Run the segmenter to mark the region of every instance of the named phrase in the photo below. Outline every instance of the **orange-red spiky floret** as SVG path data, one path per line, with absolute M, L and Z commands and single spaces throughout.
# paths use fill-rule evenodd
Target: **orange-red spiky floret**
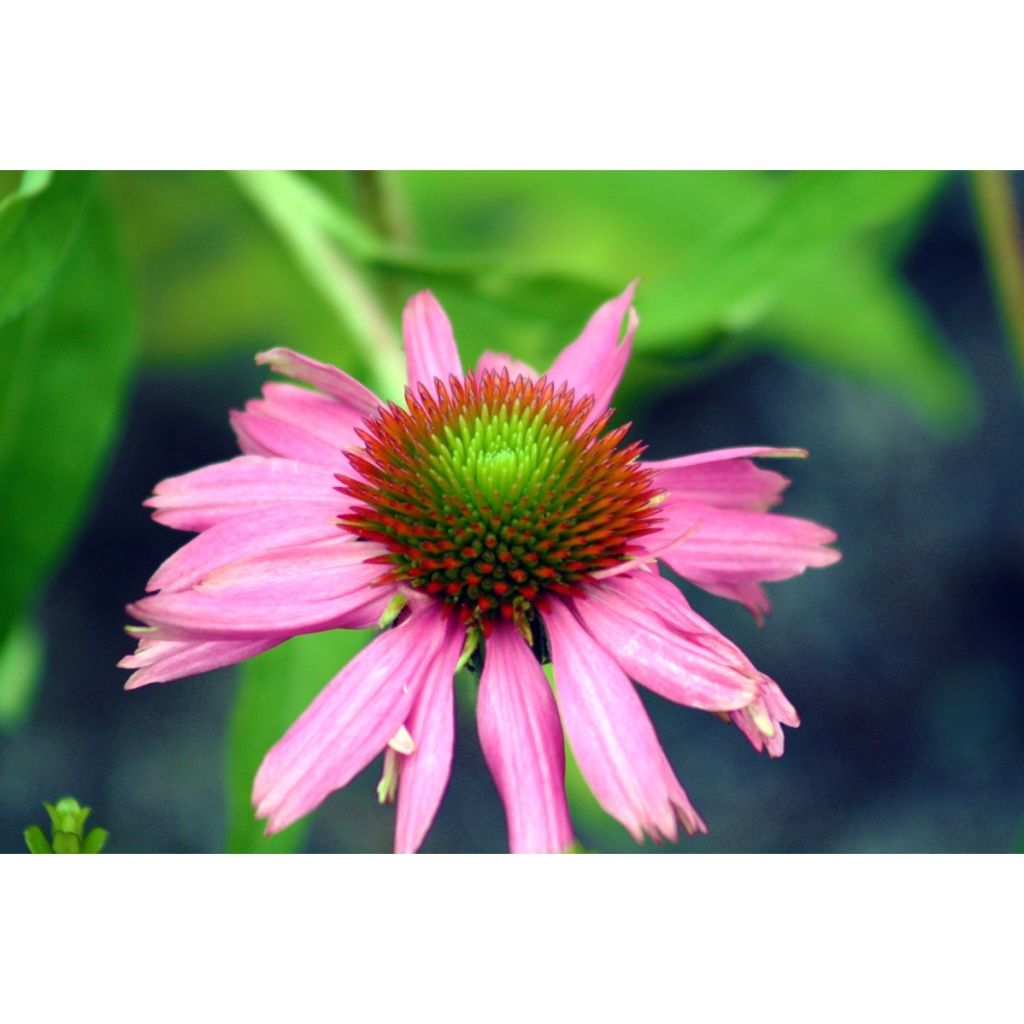
M 361 538 L 385 544 L 392 567 L 386 578 L 432 594 L 459 608 L 459 617 L 489 631 L 495 616 L 525 620 L 547 592 L 577 594 L 591 573 L 613 566 L 634 553 L 634 541 L 658 528 L 653 476 L 636 461 L 643 447 L 635 443 L 618 448 L 629 427 L 604 432 L 610 412 L 585 425 L 594 401 L 545 379 L 513 378 L 504 370 L 475 373 L 406 392 L 406 409 L 390 404 L 356 431 L 364 447 L 348 456 L 354 475 L 338 475 L 341 491 L 358 502 L 341 521 L 343 527 Z

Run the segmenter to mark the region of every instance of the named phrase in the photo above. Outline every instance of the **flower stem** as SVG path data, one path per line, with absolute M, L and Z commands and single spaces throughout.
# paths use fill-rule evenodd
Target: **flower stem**
M 975 171 L 970 174 L 976 206 L 990 271 L 1021 372 L 1024 373 L 1024 240 L 1016 207 L 1009 173 L 1004 171 Z
M 312 194 L 297 176 L 283 171 L 245 171 L 232 173 L 236 182 L 289 249 L 306 274 L 350 332 L 372 374 L 374 387 L 386 398 L 399 398 L 405 379 L 405 362 L 400 343 L 387 313 L 381 305 L 363 271 L 325 227 L 331 211 L 325 210 L 319 197 Z

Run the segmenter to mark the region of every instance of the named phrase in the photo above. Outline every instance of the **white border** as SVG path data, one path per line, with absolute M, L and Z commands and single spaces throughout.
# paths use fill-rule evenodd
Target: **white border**
M 1010 167 L 1024 164 L 1019 118 L 1019 31 L 1005 2 L 974 0 L 968 7 L 902 0 L 865 0 L 853 6 L 813 2 L 669 4 L 640 0 L 618 6 L 531 0 L 512 5 L 392 2 L 356 5 L 197 2 L 140 5 L 100 0 L 86 5 L 54 0 L 46 5 L 19 4 L 5 13 L 0 85 L 5 99 L 0 166 L 186 167 L 697 167 Z
M 102 855 L 82 858 L 5 857 L 5 1019 L 48 1016 L 62 1006 L 111 1020 L 305 1020 L 675 1020 L 844 1021 L 849 1019 L 1006 1021 L 1019 1015 L 1020 860 L 1007 856 L 768 856 L 372 857 L 125 857 Z

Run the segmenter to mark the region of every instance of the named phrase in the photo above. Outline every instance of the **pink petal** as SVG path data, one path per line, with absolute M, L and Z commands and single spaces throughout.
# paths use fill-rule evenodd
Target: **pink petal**
M 385 631 L 341 670 L 265 757 L 254 781 L 253 800 L 259 817 L 268 819 L 267 833 L 277 832 L 317 807 L 330 793 L 344 786 L 384 748 L 407 718 L 418 692 L 435 675 L 443 675 L 446 659 L 437 657 L 439 651 L 448 650 L 458 627 L 452 618 L 444 616 L 441 606 L 435 603 L 422 609 L 397 628 Z
M 465 628 L 450 629 L 434 657 L 434 668 L 427 676 L 415 699 L 406 727 L 416 745 L 412 753 L 401 757 L 396 812 L 395 853 L 414 853 L 421 845 L 436 814 L 449 778 L 454 745 L 454 717 L 453 684 L 455 668 L 460 656 L 465 637 Z
M 260 508 L 300 504 L 318 504 L 342 511 L 348 501 L 337 493 L 337 481 L 333 473 L 321 467 L 283 459 L 246 455 L 161 481 L 144 505 L 156 509 L 152 517 L 157 521 L 177 529 L 199 531 L 232 517 Z
M 740 668 L 752 669 L 751 664 L 741 650 L 694 610 L 678 587 L 655 572 L 639 570 L 614 577 L 615 590 L 624 599 L 658 617 L 670 631 L 686 635 L 713 651 L 722 659 Z
M 741 730 L 757 751 L 767 750 L 770 757 L 781 757 L 784 751 L 784 735 L 781 726 L 799 727 L 800 721 L 794 708 L 774 681 L 764 677 L 760 698 L 748 707 L 731 713 L 730 718 Z
M 246 409 L 300 427 L 338 451 L 360 443 L 354 432 L 355 428 L 361 425 L 365 417 L 350 406 L 341 403 L 330 397 L 305 388 L 271 380 L 262 387 L 263 399 L 252 400 L 246 404 Z
M 765 616 L 771 612 L 771 602 L 764 590 L 758 583 L 749 580 L 740 582 L 706 581 L 701 584 L 702 588 L 714 595 L 738 602 L 748 609 L 753 615 L 759 625 L 764 625 Z
M 336 470 L 347 467 L 347 461 L 341 451 L 302 428 L 256 412 L 232 410 L 229 414 L 230 422 L 238 440 L 240 449 L 247 454 L 279 457 L 309 464 L 330 467 Z
M 423 291 L 413 296 L 406 305 L 403 314 L 403 335 L 407 358 L 407 372 L 408 384 L 414 391 L 420 382 L 433 392 L 435 377 L 446 383 L 451 374 L 461 379 L 463 374 L 461 362 L 450 322 L 442 307 L 429 291 Z
M 656 486 L 670 492 L 673 497 L 718 507 L 763 511 L 780 501 L 782 491 L 788 486 L 789 480 L 779 473 L 759 468 L 750 459 L 734 458 L 726 461 L 695 463 L 676 465 L 680 460 L 643 462 L 643 466 L 656 472 Z
M 658 742 L 654 729 L 632 685 L 613 659 L 596 642 L 561 600 L 552 600 L 543 615 L 551 648 L 561 717 L 580 769 L 599 803 L 641 842 L 644 834 L 675 839 L 677 815 L 689 832 L 707 831 L 674 774 Z
M 510 849 L 514 853 L 563 853 L 573 840 L 564 784 L 564 747 L 557 709 L 546 678 L 532 652 L 513 625 L 500 621 L 486 641 L 486 651 L 477 704 L 480 743 L 506 809 Z
M 154 683 L 166 682 L 227 666 L 255 656 L 288 639 L 287 634 L 259 640 L 211 641 L 183 640 L 141 640 L 137 651 L 118 662 L 119 667 L 136 669 L 125 684 L 125 689 L 130 690 Z
M 664 519 L 662 533 L 669 536 L 691 531 L 677 544 L 660 552 L 658 557 L 683 577 L 701 586 L 782 580 L 799 574 L 809 567 L 824 567 L 840 560 L 840 553 L 826 546 L 837 538 L 834 532 L 807 520 L 774 514 L 725 509 L 669 498 L 659 510 Z
M 489 350 L 482 353 L 478 361 L 476 369 L 478 373 L 489 370 L 499 374 L 503 369 L 508 371 L 510 378 L 514 381 L 521 375 L 528 380 L 535 381 L 538 377 L 538 373 L 526 363 L 512 359 L 509 355 L 502 353 L 495 353 Z
M 616 584 L 617 579 L 590 586 L 586 598 L 574 601 L 575 610 L 589 632 L 629 677 L 672 701 L 707 711 L 731 711 L 747 706 L 758 694 L 759 674 L 752 669 L 727 659 L 699 639 L 669 629 L 659 617 L 644 606 L 635 604 Z
M 550 380 L 557 385 L 566 380 L 575 391 L 577 398 L 593 395 L 594 406 L 584 425 L 600 417 L 608 408 L 631 354 L 633 337 L 638 321 L 631 304 L 637 282 L 632 282 L 620 296 L 605 303 L 595 312 L 579 337 L 559 354 L 547 375 Z M 629 310 L 625 337 L 622 339 L 622 321 Z
M 337 512 L 323 504 L 306 505 L 283 505 L 244 512 L 215 524 L 181 547 L 162 564 L 147 584 L 147 590 L 178 590 L 191 586 L 213 570 L 230 563 L 276 549 L 344 537 L 344 533 L 337 524 Z
M 381 546 L 345 538 L 265 552 L 215 570 L 189 590 L 162 592 L 146 597 L 127 608 L 132 616 L 157 629 L 161 639 L 256 639 L 270 634 L 311 632 L 333 627 L 364 628 L 376 622 L 394 593 L 394 586 L 374 586 L 384 567 L 364 561 L 381 553 Z
M 701 465 L 739 459 L 760 458 L 807 458 L 807 451 L 799 448 L 777 448 L 761 446 L 748 446 L 707 451 L 647 464 L 660 470 L 681 469 Z
M 279 347 L 261 353 L 256 356 L 257 365 L 268 365 L 276 372 L 311 385 L 332 396 L 353 412 L 361 417 L 373 416 L 383 403 L 379 398 L 357 380 L 335 367 L 320 362 L 286 348 Z

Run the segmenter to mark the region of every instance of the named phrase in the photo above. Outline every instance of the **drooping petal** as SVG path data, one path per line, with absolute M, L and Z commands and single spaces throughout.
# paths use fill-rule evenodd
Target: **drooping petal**
M 285 505 L 323 504 L 336 512 L 345 507 L 348 501 L 337 493 L 337 479 L 328 469 L 290 460 L 244 455 L 227 461 L 210 465 L 188 473 L 161 481 L 143 504 L 156 510 L 152 515 L 156 521 L 180 530 L 201 531 L 229 518 L 257 509 Z
M 365 561 L 380 554 L 380 546 L 345 538 L 338 539 L 264 552 L 214 570 L 190 589 L 153 594 L 128 607 L 129 614 L 157 630 L 161 639 L 255 639 L 274 633 L 294 634 L 338 627 L 363 629 L 377 621 L 393 595 L 394 586 L 374 585 L 383 567 Z
M 435 377 L 447 384 L 449 375 L 462 376 L 462 366 L 450 322 L 442 307 L 429 291 L 423 291 L 413 296 L 406 305 L 403 314 L 403 338 L 406 351 L 408 385 L 415 390 L 418 384 L 422 383 L 432 391 Z
M 503 369 L 508 371 L 510 377 L 513 381 L 520 376 L 531 381 L 537 380 L 538 372 L 524 362 L 514 359 L 505 353 L 496 353 L 488 350 L 482 353 L 477 363 L 477 372 L 490 371 L 500 373 Z
M 758 752 L 766 749 L 770 757 L 781 757 L 784 751 L 784 737 L 782 725 L 797 727 L 801 724 L 797 713 L 780 688 L 773 680 L 763 677 L 760 697 L 746 708 L 730 713 L 731 720 L 736 724 Z
M 438 604 L 425 606 L 398 627 L 382 633 L 335 676 L 262 761 L 254 782 L 253 801 L 259 818 L 268 818 L 267 833 L 279 831 L 315 808 L 332 792 L 344 786 L 384 748 L 407 718 L 417 694 L 433 673 L 442 673 L 443 665 L 436 655 L 448 645 L 450 633 L 457 628 L 451 617 L 446 617 Z
M 672 632 L 655 613 L 630 601 L 616 585 L 616 579 L 589 587 L 585 598 L 574 600 L 574 608 L 589 632 L 629 677 L 674 702 L 708 711 L 732 711 L 746 706 L 758 696 L 759 675 L 753 670 L 724 657 L 710 645 L 681 631 Z
M 160 566 L 147 584 L 147 590 L 178 590 L 191 586 L 216 569 L 236 561 L 274 550 L 343 537 L 343 533 L 337 523 L 338 511 L 325 504 L 299 505 L 289 504 L 257 509 L 234 516 L 210 527 L 181 547 Z M 346 500 L 339 496 L 339 505 Z
M 546 678 L 531 650 L 511 623 L 499 622 L 486 641 L 486 652 L 478 697 L 477 710 L 480 743 L 506 809 L 510 849 L 515 853 L 553 853 L 565 851 L 573 840 L 564 784 L 564 747 L 557 709 Z
M 758 751 L 766 748 L 772 756 L 781 756 L 783 749 L 782 725 L 796 727 L 800 724 L 796 711 L 773 680 L 756 669 L 742 651 L 694 611 L 676 586 L 653 572 L 634 572 L 620 576 L 586 592 L 603 596 L 609 588 L 623 600 L 616 608 L 625 618 L 635 613 L 629 609 L 642 609 L 644 614 L 660 620 L 673 636 L 683 635 L 688 641 L 706 648 L 716 660 L 731 666 L 754 683 L 754 692 L 745 706 L 730 711 L 730 718 L 743 732 Z M 584 607 L 592 602 L 576 601 L 576 607 L 590 627 Z M 665 697 L 676 699 L 669 691 L 650 686 Z M 606 635 L 591 628 L 591 632 L 603 641 Z M 648 624 L 657 631 L 657 626 L 648 619 Z M 611 654 L 616 654 L 610 645 L 606 645 Z M 628 673 L 629 668 L 618 658 Z M 637 681 L 646 682 L 635 674 Z
M 658 509 L 664 518 L 662 535 L 680 535 L 683 539 L 679 543 L 659 552 L 658 557 L 683 577 L 710 590 L 717 585 L 783 580 L 799 574 L 809 567 L 824 567 L 839 560 L 841 553 L 827 546 L 836 539 L 836 533 L 808 520 L 774 514 L 725 509 L 670 498 Z
M 678 587 L 654 571 L 637 570 L 613 577 L 614 590 L 623 600 L 656 616 L 674 633 L 681 633 L 713 651 L 725 661 L 740 668 L 752 669 L 751 663 L 739 648 L 694 610 Z
M 630 306 L 637 282 L 632 282 L 619 297 L 605 303 L 595 312 L 579 337 L 559 354 L 547 375 L 550 380 L 557 385 L 566 380 L 575 390 L 577 397 L 593 395 L 594 405 L 584 425 L 588 424 L 601 416 L 608 408 L 631 354 L 633 337 L 639 320 Z M 622 335 L 624 317 L 628 320 L 624 339 Z
M 124 688 L 129 691 L 150 684 L 167 682 L 227 666 L 257 655 L 288 639 L 288 635 L 279 635 L 257 640 L 209 641 L 142 640 L 136 652 L 118 661 L 118 667 L 136 669 L 126 682 Z
M 717 507 L 763 511 L 778 503 L 789 482 L 782 474 L 758 467 L 748 458 L 732 456 L 714 460 L 694 461 L 690 458 L 643 462 L 644 467 L 656 472 L 656 486 L 665 489 L 674 497 Z M 756 450 L 761 456 L 766 452 L 777 454 L 779 450 Z M 721 452 L 704 454 L 725 455 Z
M 454 713 L 453 688 L 455 667 L 460 657 L 465 636 L 465 628 L 452 628 L 448 630 L 440 647 L 434 656 L 435 664 L 420 688 L 405 726 L 415 745 L 413 751 L 400 757 L 394 848 L 396 853 L 414 853 L 421 845 L 434 819 L 449 778 L 454 744 Z
M 628 829 L 638 842 L 646 835 L 675 839 L 677 815 L 689 832 L 707 831 L 672 771 L 639 698 L 625 674 L 579 622 L 562 600 L 554 599 L 543 614 L 552 654 L 561 718 L 580 769 L 599 803 Z
M 377 396 L 357 380 L 335 367 L 318 361 L 286 348 L 279 347 L 257 354 L 256 359 L 257 364 L 270 366 L 276 372 L 311 385 L 332 396 L 360 417 L 372 416 L 383 403 Z

